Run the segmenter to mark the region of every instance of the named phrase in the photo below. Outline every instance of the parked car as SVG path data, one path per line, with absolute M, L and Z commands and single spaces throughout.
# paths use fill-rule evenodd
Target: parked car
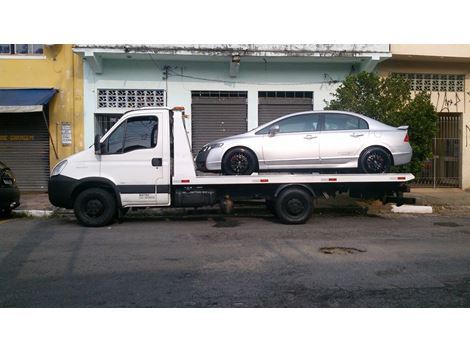
M 13 209 L 20 205 L 20 193 L 18 187 L 17 187 L 15 178 L 11 170 L 5 164 L 0 161 L 0 217 L 4 217 L 9 215 Z
M 290 114 L 258 127 L 246 133 L 217 140 L 207 144 L 200 150 L 195 159 L 198 171 L 221 172 L 228 175 L 241 174 L 245 175 L 264 170 L 333 169 L 356 169 L 363 173 L 389 173 L 391 165 L 401 165 L 411 162 L 412 152 L 407 133 L 408 126 L 392 127 L 371 118 L 358 114 L 341 111 L 308 111 L 300 113 Z

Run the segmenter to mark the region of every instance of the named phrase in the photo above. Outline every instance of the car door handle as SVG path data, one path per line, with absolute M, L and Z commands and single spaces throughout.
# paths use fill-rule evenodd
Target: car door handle
M 305 138 L 303 139 L 314 139 L 318 137 L 314 135 L 307 135 L 303 137 Z
M 153 158 L 151 161 L 152 166 L 157 167 L 162 166 L 162 158 Z
M 365 135 L 362 133 L 353 133 L 349 136 L 355 137 L 359 137 Z

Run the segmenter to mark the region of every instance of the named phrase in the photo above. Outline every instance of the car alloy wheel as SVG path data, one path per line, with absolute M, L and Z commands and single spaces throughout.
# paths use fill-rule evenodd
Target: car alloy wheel
M 360 168 L 363 172 L 368 173 L 385 173 L 390 171 L 391 162 L 390 158 L 388 154 L 385 150 L 374 148 L 375 149 L 370 149 L 364 152 L 360 159 Z
M 233 155 L 230 159 L 230 166 L 234 173 L 239 174 L 243 174 L 247 170 L 249 165 L 249 161 L 247 155 L 244 153 L 238 153 Z

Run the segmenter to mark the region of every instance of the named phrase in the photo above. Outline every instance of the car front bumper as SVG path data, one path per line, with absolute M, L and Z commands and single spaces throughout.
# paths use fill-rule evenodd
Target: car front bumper
M 214 148 L 204 152 L 200 151 L 195 158 L 195 162 L 197 170 L 205 172 L 210 172 L 214 171 L 216 172 L 221 170 L 221 160 L 223 156 L 223 152 L 222 148 Z
M 0 190 L 0 210 L 4 210 L 17 208 L 20 204 L 20 193 L 19 189 L 15 186 L 11 186 L 13 187 L 1 187 Z

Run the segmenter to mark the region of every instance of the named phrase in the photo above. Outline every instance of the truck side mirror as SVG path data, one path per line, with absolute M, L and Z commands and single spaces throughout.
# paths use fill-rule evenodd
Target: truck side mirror
M 102 153 L 102 145 L 100 141 L 101 139 L 101 137 L 98 133 L 96 136 L 95 134 L 94 144 L 95 154 L 97 155 L 101 155 Z
M 280 132 L 280 127 L 279 125 L 276 125 L 272 126 L 269 130 L 269 136 L 272 137 L 276 135 L 276 134 Z

